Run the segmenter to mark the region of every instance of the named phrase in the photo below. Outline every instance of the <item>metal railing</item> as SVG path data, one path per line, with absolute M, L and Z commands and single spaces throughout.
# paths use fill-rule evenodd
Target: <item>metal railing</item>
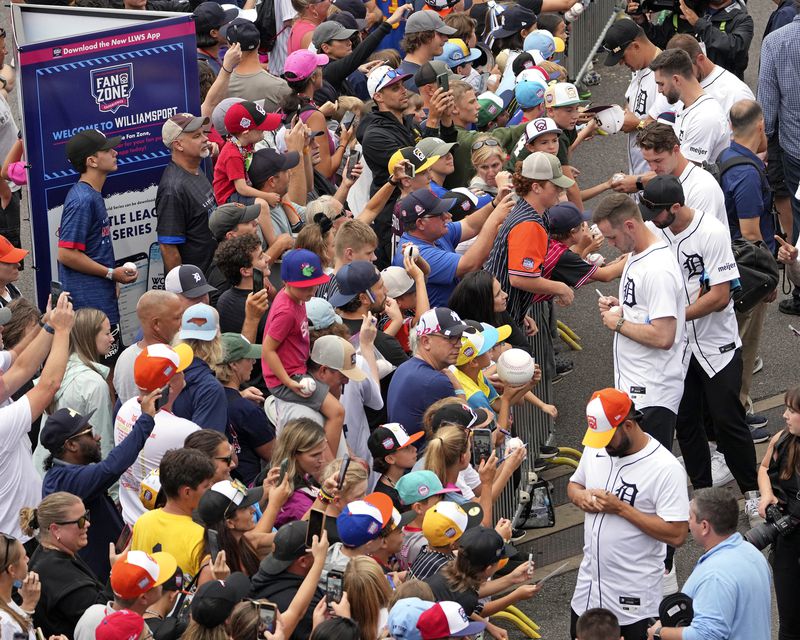
M 570 79 L 576 85 L 580 84 L 589 70 L 593 58 L 600 48 L 607 31 L 616 19 L 619 12 L 625 9 L 625 0 L 593 0 L 586 7 L 582 15 L 571 24 L 566 68 Z

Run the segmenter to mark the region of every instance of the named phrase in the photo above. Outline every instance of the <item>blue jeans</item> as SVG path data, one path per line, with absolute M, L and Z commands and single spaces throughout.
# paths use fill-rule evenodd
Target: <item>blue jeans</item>
M 800 229 L 800 201 L 794 197 L 800 184 L 800 158 L 793 157 L 784 150 L 783 157 L 784 170 L 786 186 L 789 191 L 792 211 L 793 223 L 792 244 L 796 243 Z M 793 290 L 792 296 L 800 303 L 800 287 L 796 286 Z

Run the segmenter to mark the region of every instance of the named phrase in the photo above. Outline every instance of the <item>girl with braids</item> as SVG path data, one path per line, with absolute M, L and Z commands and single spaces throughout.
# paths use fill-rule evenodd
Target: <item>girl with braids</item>
M 37 508 L 23 508 L 20 512 L 20 525 L 24 533 L 30 536 L 37 532 L 39 545 L 30 559 L 29 568 L 40 576 L 41 594 L 33 616 L 34 625 L 42 628 L 44 635 L 63 634 L 72 638 L 76 624 L 88 607 L 94 604 L 104 604 L 113 598 L 89 567 L 78 555 L 78 551 L 87 545 L 90 525 L 89 514 L 80 498 L 70 493 L 56 492 L 44 498 Z M 112 546 L 110 555 L 111 565 L 116 559 Z
M 28 556 L 21 542 L 5 534 L 0 534 L 0 639 L 12 638 L 19 633 L 26 635 L 31 640 L 35 639 L 32 617 L 39 600 L 41 587 L 38 575 L 34 572 L 28 570 Z M 17 583 L 22 604 L 16 604 L 12 599 L 12 587 Z

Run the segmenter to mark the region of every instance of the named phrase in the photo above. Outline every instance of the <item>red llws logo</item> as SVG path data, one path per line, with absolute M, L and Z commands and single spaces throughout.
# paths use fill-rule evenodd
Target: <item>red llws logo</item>
M 587 416 L 588 425 L 590 429 L 595 430 L 597 430 L 598 427 L 596 418 L 593 416 Z

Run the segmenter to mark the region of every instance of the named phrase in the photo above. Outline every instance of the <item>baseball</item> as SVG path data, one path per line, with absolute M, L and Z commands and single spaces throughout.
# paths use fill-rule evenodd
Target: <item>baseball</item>
M 127 262 L 122 265 L 124 270 L 129 273 L 136 274 L 138 274 L 138 270 L 136 265 L 131 262 Z
M 615 314 L 619 313 L 621 316 L 622 312 L 621 306 L 617 305 L 613 306 L 609 309 L 609 312 Z
M 517 437 L 512 437 L 507 440 L 505 444 L 505 455 L 510 455 L 514 451 L 525 446 L 521 439 Z
M 617 183 L 621 181 L 625 178 L 625 174 L 621 173 L 616 173 L 612 176 L 611 180 L 612 184 L 613 184 Z M 595 226 L 597 225 L 592 225 Z
M 417 246 L 413 244 L 410 244 L 403 249 L 404 257 L 410 257 L 411 260 L 416 260 L 419 256 L 419 250 Z
M 507 384 L 514 385 L 521 385 L 530 381 L 534 375 L 535 367 L 534 359 L 526 351 L 519 349 L 513 348 L 506 351 L 498 358 L 497 365 L 497 373 L 501 381 Z
M 301 388 L 301 392 L 308 397 L 312 395 L 316 389 L 316 381 L 312 377 L 306 376 L 299 381 Z

